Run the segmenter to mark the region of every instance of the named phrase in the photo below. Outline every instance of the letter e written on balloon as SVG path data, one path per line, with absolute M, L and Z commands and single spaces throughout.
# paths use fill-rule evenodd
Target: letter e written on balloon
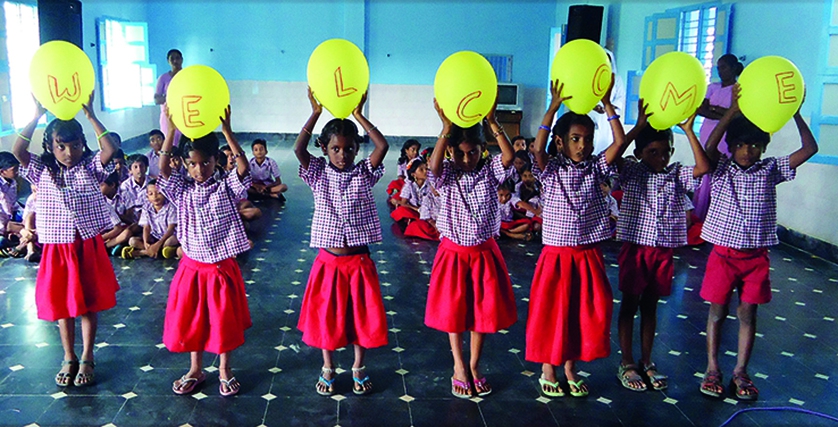
M 592 91 L 594 95 L 598 97 L 602 97 L 606 92 L 609 86 L 608 77 L 610 77 L 610 73 L 608 71 L 608 66 L 605 64 L 601 64 L 597 69 L 594 74 L 592 84 Z
M 461 120 L 466 121 L 471 121 L 480 118 L 481 114 L 472 115 L 468 115 L 464 112 L 470 102 L 479 98 L 482 96 L 482 91 L 476 91 L 469 94 L 462 98 L 458 105 L 457 110 L 457 115 Z
M 678 105 L 685 104 L 685 111 L 694 109 L 697 90 L 696 85 L 693 85 L 683 92 L 679 93 L 672 82 L 668 82 L 663 92 L 660 102 L 661 111 L 666 111 L 666 110 L 672 100 L 676 106 Z
M 796 89 L 796 85 L 788 81 L 794 77 L 795 73 L 791 71 L 775 74 L 778 89 L 779 103 L 782 104 L 796 103 L 798 97 L 791 93 Z
M 69 87 L 59 88 L 58 80 L 55 76 L 49 75 L 47 76 L 48 80 L 48 85 L 53 103 L 57 103 L 65 99 L 71 102 L 75 102 L 79 99 L 81 92 L 81 85 L 78 73 L 74 73 L 72 76 L 72 88 L 73 92 L 71 93 Z
M 336 93 L 338 98 L 345 97 L 357 92 L 357 88 L 351 87 L 345 87 L 343 79 L 341 67 L 338 67 L 334 73 Z
M 182 103 L 182 108 L 183 120 L 186 127 L 200 127 L 205 125 L 199 118 L 200 112 L 196 105 L 203 97 L 196 95 L 188 95 L 182 97 L 181 101 Z

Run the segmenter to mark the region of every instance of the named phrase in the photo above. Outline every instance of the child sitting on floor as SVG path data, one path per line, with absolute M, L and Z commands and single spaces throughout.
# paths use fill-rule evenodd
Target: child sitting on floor
M 283 194 L 288 189 L 287 185 L 282 183 L 280 171 L 276 161 L 268 157 L 267 142 L 263 139 L 256 139 L 251 145 L 253 156 L 250 160 L 250 167 L 252 178 L 252 185 L 248 192 L 251 196 L 276 198 L 285 201 Z
M 177 207 L 168 201 L 165 196 L 159 189 L 155 179 L 150 179 L 147 185 L 147 196 L 148 202 L 144 205 L 140 219 L 138 224 L 143 228 L 142 237 L 131 237 L 129 245 L 122 250 L 122 258 L 129 259 L 145 256 L 156 258 L 160 255 L 167 259 L 176 258 L 177 248 L 180 244 L 175 234 L 177 223 Z

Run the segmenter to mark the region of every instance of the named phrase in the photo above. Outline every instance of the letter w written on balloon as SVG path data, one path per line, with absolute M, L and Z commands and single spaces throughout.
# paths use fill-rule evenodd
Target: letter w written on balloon
M 181 103 L 182 101 L 182 111 L 185 127 L 199 127 L 204 126 L 204 122 L 199 119 L 200 112 L 197 107 L 197 103 L 202 99 L 203 96 L 193 95 L 182 96 Z
M 695 100 L 697 92 L 697 86 L 693 85 L 683 92 L 679 93 L 675 87 L 671 82 L 668 82 L 663 92 L 660 103 L 661 110 L 666 111 L 670 104 L 670 101 L 674 102 L 675 107 L 684 103 L 684 112 L 691 112 L 695 107 Z
M 470 121 L 478 119 L 481 117 L 481 114 L 472 115 L 468 115 L 464 112 L 470 102 L 476 100 L 482 96 L 482 91 L 476 91 L 469 94 L 462 98 L 458 105 L 457 110 L 457 115 L 461 120 L 466 121 Z
M 77 101 L 81 94 L 81 85 L 78 72 L 72 75 L 72 94 L 68 87 L 59 88 L 59 83 L 57 78 L 51 75 L 48 75 L 48 84 L 53 103 L 58 103 L 63 100 L 66 100 L 72 103 Z
M 775 75 L 778 90 L 779 102 L 781 104 L 795 103 L 797 101 L 797 97 L 792 92 L 796 90 L 796 85 L 789 81 L 796 75 L 793 71 L 787 71 Z
M 335 79 L 335 86 L 338 99 L 339 98 L 345 97 L 357 92 L 357 88 L 351 87 L 345 87 L 343 79 L 341 67 L 338 67 L 335 71 L 334 75 Z

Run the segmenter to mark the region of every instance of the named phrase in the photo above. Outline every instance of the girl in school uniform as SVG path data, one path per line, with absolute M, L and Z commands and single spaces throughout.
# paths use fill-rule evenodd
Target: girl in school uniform
M 413 160 L 414 176 L 418 177 L 425 180 L 423 185 L 413 189 L 419 204 L 418 209 L 419 219 L 409 222 L 404 231 L 405 237 L 413 237 L 426 240 L 439 241 L 440 236 L 436 224 L 436 220 L 438 212 L 437 193 L 431 184 L 429 179 L 429 172 L 423 155 Z
M 431 190 L 427 178 L 427 165 L 420 155 L 409 161 L 407 169 L 408 179 L 399 194 L 398 207 L 391 213 L 391 217 L 395 222 L 404 221 L 410 223 L 420 218 L 420 214 L 421 200 L 424 194 Z
M 587 397 L 589 390 L 583 379 L 576 373 L 575 364 L 576 360 L 589 361 L 609 356 L 610 351 L 610 330 L 613 301 L 611 289 L 598 243 L 610 238 L 607 201 L 602 197 L 600 183 L 616 172 L 614 164 L 625 135 L 610 100 L 610 87 L 602 99 L 615 141 L 606 151 L 592 156 L 594 124 L 590 117 L 569 112 L 563 115 L 552 128 L 553 142 L 557 149 L 557 155 L 549 159 L 545 148 L 553 118 L 564 99 L 561 95 L 562 88 L 557 81 L 551 83 L 552 100 L 537 134 L 535 156 L 543 189 L 541 200 L 543 204 L 543 248 L 536 267 L 531 289 L 526 337 L 526 360 L 542 364 L 542 374 L 539 380 L 542 394 L 551 397 L 561 397 L 565 394 L 557 379 L 556 366 L 563 366 L 571 396 Z
M 390 182 L 387 188 L 390 203 L 392 208 L 398 207 L 401 200 L 400 193 L 406 182 L 409 176 L 407 163 L 419 156 L 421 145 L 416 139 L 408 139 L 403 145 L 401 149 L 397 167 L 397 179 Z
M 315 204 L 311 233 L 310 246 L 319 250 L 311 271 L 302 303 L 298 327 L 303 333 L 303 342 L 322 350 L 323 364 L 315 389 L 318 394 L 328 396 L 334 394 L 335 368 L 333 354 L 336 349 L 353 344 L 355 360 L 352 367 L 353 393 L 361 395 L 372 391 L 372 384 L 366 372 L 364 362 L 366 349 L 387 345 L 387 323 L 375 264 L 370 257 L 368 245 L 382 240 L 382 233 L 371 188 L 382 178 L 384 171 L 383 160 L 389 148 L 385 136 L 362 115 L 366 94 L 353 112 L 353 116 L 373 141 L 374 148 L 369 157 L 355 164 L 355 160 L 361 138 L 354 122 L 344 119 L 334 119 L 326 124 L 315 143 L 326 157 L 314 157 L 308 151 L 307 145 L 322 109 L 309 88 L 308 96 L 312 107 L 312 113 L 295 142 L 295 153 L 300 163 L 299 177 L 313 190 Z
M 230 361 L 232 351 L 244 343 L 244 331 L 252 325 L 243 278 L 235 257 L 251 248 L 236 209 L 236 202 L 246 194 L 251 182 L 248 162 L 231 128 L 229 105 L 222 120 L 222 132 L 232 151 L 231 159 L 236 162 L 236 170 L 225 174 L 216 169 L 219 156 L 219 142 L 214 132 L 189 142 L 185 137 L 181 144 L 187 175 L 174 172 L 171 166 L 175 127 L 170 121 L 164 143 L 160 152 L 158 188 L 177 209 L 177 239 L 181 244 L 183 255 L 170 287 L 164 326 L 163 342 L 171 352 L 190 352 L 190 370 L 172 384 L 173 392 L 180 395 L 189 393 L 206 380 L 202 367 L 203 353 L 208 351 L 219 355 L 219 393 L 223 396 L 232 396 L 239 392 L 240 384 L 233 375 Z
M 93 93 L 83 109 L 95 132 L 101 150 L 95 154 L 88 148 L 81 124 L 74 119 L 67 121 L 56 119 L 49 123 L 45 130 L 42 155 L 33 157 L 28 150 L 33 132 L 45 110 L 38 104 L 36 116 L 18 135 L 12 151 L 23 167 L 22 176 L 38 188 L 36 226 L 39 242 L 44 246 L 36 283 L 36 303 L 39 319 L 58 322 L 64 356 L 61 369 L 55 378 L 55 384 L 62 387 L 67 385 L 85 386 L 94 383 L 94 359 L 93 348 L 97 326 L 98 312 L 113 308 L 116 303 L 115 295 L 119 287 L 100 233 L 114 225 L 99 186 L 108 176 L 106 168 L 116 150 L 108 132 L 94 114 L 93 106 Z M 83 348 L 80 361 L 74 350 L 76 317 L 81 317 Z
M 447 333 L 454 360 L 454 371 L 451 381 L 451 393 L 458 398 L 469 398 L 474 395 L 485 396 L 493 390 L 480 371 L 479 364 L 485 334 L 508 328 L 517 320 L 517 313 L 507 267 L 494 237 L 499 235 L 500 218 L 497 189 L 509 177 L 514 154 L 512 148 L 494 115 L 494 107 L 487 116 L 488 125 L 503 154 L 490 158 L 483 158 L 486 141 L 481 123 L 465 129 L 453 124 L 435 101 L 435 108 L 444 126 L 430 160 L 432 181 L 440 196 L 440 211 L 437 223 L 442 238 L 433 265 L 425 315 L 425 325 Z M 463 334 L 470 330 L 471 340 L 468 370 L 462 351 Z M 443 160 L 446 152 L 451 156 L 451 160 Z

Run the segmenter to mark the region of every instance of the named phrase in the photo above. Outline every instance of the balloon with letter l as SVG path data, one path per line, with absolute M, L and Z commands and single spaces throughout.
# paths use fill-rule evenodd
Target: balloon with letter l
M 210 133 L 221 124 L 221 118 L 230 102 L 229 90 L 225 80 L 217 71 L 210 67 L 202 65 L 193 65 L 183 69 L 172 78 L 167 93 L 167 104 L 172 120 L 177 128 L 184 135 L 194 140 Z
M 773 133 L 781 129 L 794 115 L 798 110 L 803 101 L 804 89 L 804 81 L 798 68 L 792 62 L 785 58 L 777 56 L 767 56 L 755 60 L 744 69 L 738 81 L 740 86 L 739 106 L 744 116 L 762 130 L 768 133 Z
M 342 119 L 348 117 L 359 104 L 369 85 L 369 67 L 363 52 L 352 42 L 342 39 L 330 39 L 323 42 L 315 48 L 310 57 L 307 66 L 307 77 L 308 83 L 315 97 L 334 117 Z
M 29 77 L 32 93 L 41 105 L 58 118 L 62 120 L 71 120 L 89 99 L 95 84 L 95 78 L 92 63 L 85 53 L 77 46 L 69 42 L 56 40 L 45 43 L 39 47 L 34 54 L 30 63 Z
M 463 128 L 468 128 L 480 122 L 487 115 L 494 105 L 497 95 L 497 78 L 492 66 L 484 56 L 472 51 L 460 51 L 451 55 L 442 62 L 436 73 L 434 83 L 434 95 L 445 116 L 455 124 Z
M 555 56 L 551 68 L 551 80 L 559 80 L 559 84 L 563 86 L 562 96 L 572 96 L 572 98 L 564 102 L 568 109 L 577 114 L 586 114 L 592 110 L 603 97 L 611 84 L 612 68 L 605 50 L 595 42 L 584 39 L 578 39 L 569 42 L 562 46 Z
M 707 84 L 705 71 L 696 57 L 683 52 L 669 52 L 655 59 L 644 72 L 640 82 L 639 95 L 647 104 L 648 122 L 654 129 L 664 130 L 684 121 L 692 115 L 704 100 L 707 89 Z

